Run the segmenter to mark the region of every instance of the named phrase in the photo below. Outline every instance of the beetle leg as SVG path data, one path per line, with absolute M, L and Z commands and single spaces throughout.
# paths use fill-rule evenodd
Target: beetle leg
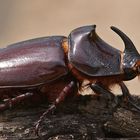
M 37 122 L 35 126 L 35 132 L 39 137 L 39 128 L 45 117 L 51 112 L 55 110 L 58 105 L 64 101 L 67 96 L 71 93 L 73 88 L 74 88 L 75 84 L 72 80 L 60 93 L 59 95 L 56 99 L 54 103 L 45 111 Z
M 106 97 L 110 100 L 108 101 L 112 101 L 113 100 L 115 104 L 114 105 L 115 107 L 118 103 L 118 101 L 114 94 L 110 91 L 106 89 L 99 83 L 94 83 L 96 84 L 91 84 L 90 86 L 91 88 L 95 93 L 101 95 L 99 94 L 106 95 L 108 96 Z
M 130 104 L 138 110 L 140 111 L 140 107 L 138 107 L 135 103 L 135 102 L 130 93 L 128 89 L 124 83 L 122 82 L 118 85 L 120 85 L 123 95 L 123 99 L 130 103 Z
M 12 107 L 13 106 L 26 99 L 27 98 L 31 97 L 33 94 L 33 93 L 28 92 L 24 94 L 22 94 L 14 98 L 6 99 L 2 101 L 5 103 L 1 104 L 0 105 L 0 111 L 3 111 L 7 109 Z
M 96 84 L 91 84 L 90 86 L 93 91 L 98 94 L 104 94 L 108 95 L 109 98 L 112 99 L 115 97 L 113 93 L 106 89 L 98 83 L 94 83 Z

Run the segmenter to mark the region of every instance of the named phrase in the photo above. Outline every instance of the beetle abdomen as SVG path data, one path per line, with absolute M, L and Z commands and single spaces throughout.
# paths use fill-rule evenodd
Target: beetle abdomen
M 64 52 L 61 46 L 62 42 L 65 37 L 63 36 L 53 36 L 51 37 L 47 37 L 30 40 L 14 44 L 0 50 L 0 88 L 9 86 L 14 87 L 39 85 L 40 84 L 49 82 L 62 76 L 66 74 L 67 74 L 67 69 L 65 63 Z

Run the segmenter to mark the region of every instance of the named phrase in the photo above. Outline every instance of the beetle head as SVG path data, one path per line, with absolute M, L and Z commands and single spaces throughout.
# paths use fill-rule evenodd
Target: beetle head
M 133 75 L 138 76 L 136 75 L 140 75 L 140 55 L 135 47 L 133 43 L 126 34 L 125 34 L 117 28 L 112 26 L 111 29 L 119 35 L 122 39 L 124 43 L 125 47 L 123 59 L 123 69 L 128 72 L 128 71 L 132 73 L 133 71 Z

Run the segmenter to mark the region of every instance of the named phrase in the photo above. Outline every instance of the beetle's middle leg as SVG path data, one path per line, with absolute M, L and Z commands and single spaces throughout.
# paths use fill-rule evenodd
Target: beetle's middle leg
M 21 102 L 26 99 L 34 95 L 32 94 L 34 93 L 28 92 L 27 93 L 19 95 L 19 96 L 13 98 L 9 98 L 2 101 L 5 103 L 0 104 L 0 111 L 3 111 L 10 108 L 15 105 L 19 103 L 20 102 Z
M 135 103 L 135 102 L 130 93 L 128 89 L 124 83 L 122 82 L 118 85 L 120 85 L 123 95 L 123 100 L 124 100 L 128 103 L 129 103 L 135 108 L 140 111 L 140 107 L 138 107 Z
M 35 126 L 35 132 L 39 137 L 39 132 L 38 134 L 39 128 L 40 126 L 45 117 L 51 112 L 56 109 L 57 106 L 64 101 L 67 96 L 72 92 L 75 87 L 75 85 L 74 81 L 71 81 L 68 85 L 64 87 L 64 88 L 60 93 L 53 104 L 44 112 L 38 121 Z

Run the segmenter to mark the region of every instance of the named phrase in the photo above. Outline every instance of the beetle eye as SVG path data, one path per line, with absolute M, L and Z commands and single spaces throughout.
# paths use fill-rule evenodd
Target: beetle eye
M 134 68 L 134 69 L 140 77 L 140 60 L 138 60 L 135 65 Z

